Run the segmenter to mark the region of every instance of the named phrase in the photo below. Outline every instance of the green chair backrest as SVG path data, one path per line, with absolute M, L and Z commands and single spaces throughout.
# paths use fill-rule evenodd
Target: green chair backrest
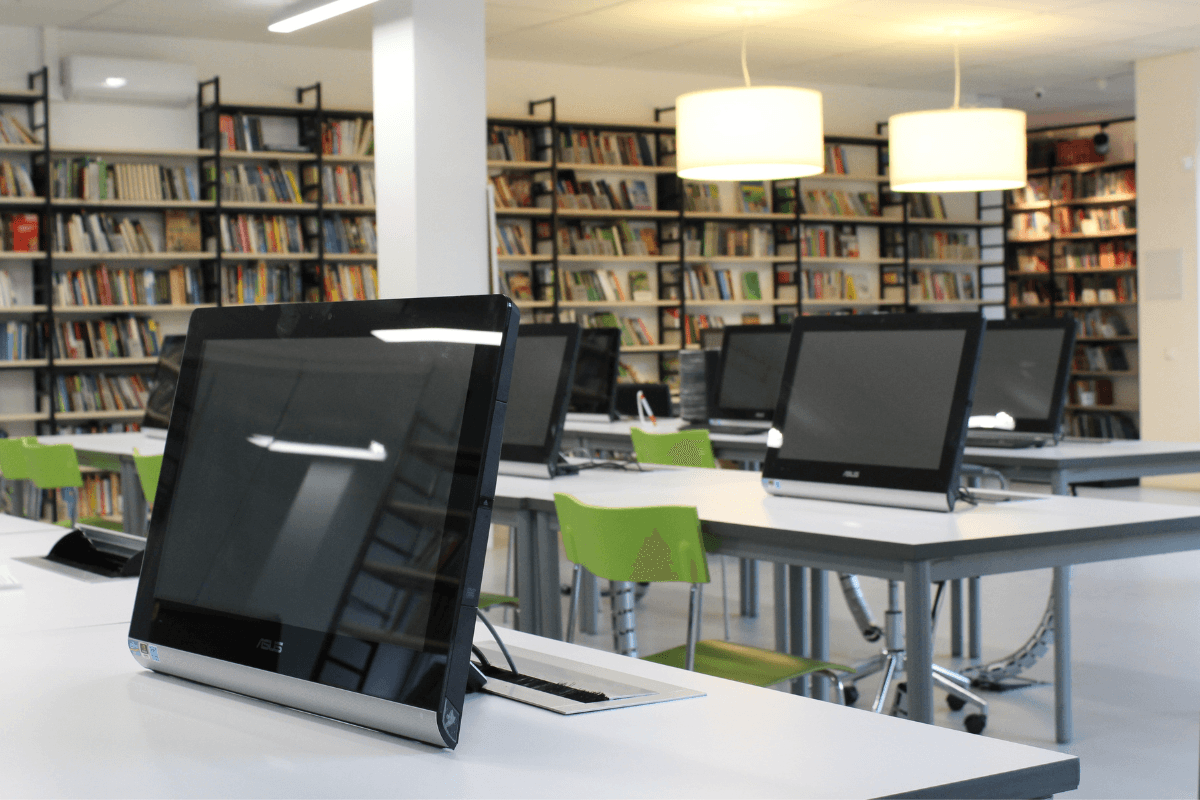
M 82 486 L 83 482 L 76 453 L 72 445 L 68 444 L 45 445 L 34 441 L 25 441 L 25 452 L 30 478 L 37 487 L 43 489 L 51 489 Z
M 154 502 L 162 464 L 163 455 L 142 455 L 134 448 L 133 458 L 146 501 L 149 505 Z
M 24 447 L 26 441 L 36 442 L 36 437 L 0 438 L 0 475 L 7 480 L 26 480 L 30 478 Z
M 582 566 L 598 577 L 609 580 L 646 582 L 671 581 L 708 583 L 709 575 L 696 508 L 688 506 L 663 506 L 624 508 L 606 508 L 587 505 L 566 494 L 555 493 L 555 503 L 565 551 L 568 559 Z
M 697 429 L 668 433 L 649 433 L 635 427 L 630 430 L 637 461 L 643 463 L 706 468 L 715 468 L 716 464 L 708 431 L 703 429 Z

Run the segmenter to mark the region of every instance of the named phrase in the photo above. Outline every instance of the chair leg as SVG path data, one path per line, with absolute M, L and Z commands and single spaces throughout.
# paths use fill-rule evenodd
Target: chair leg
M 837 695 L 839 704 L 846 705 L 845 694 L 845 687 L 841 675 L 835 671 L 826 669 L 818 670 L 811 674 L 824 676 L 833 681 L 836 686 Z
M 610 581 L 610 596 L 614 650 L 618 653 L 634 657 L 638 656 L 635 609 L 635 582 Z

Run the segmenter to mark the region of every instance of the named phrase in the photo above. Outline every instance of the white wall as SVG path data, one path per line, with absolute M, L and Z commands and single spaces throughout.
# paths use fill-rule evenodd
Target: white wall
M 1197 242 L 1199 233 L 1197 200 L 1198 116 L 1200 112 L 1200 50 L 1136 62 L 1136 116 L 1138 209 L 1140 403 L 1142 438 L 1154 440 L 1200 441 L 1200 293 L 1198 289 Z M 1200 475 L 1153 479 L 1154 484 L 1200 490 Z

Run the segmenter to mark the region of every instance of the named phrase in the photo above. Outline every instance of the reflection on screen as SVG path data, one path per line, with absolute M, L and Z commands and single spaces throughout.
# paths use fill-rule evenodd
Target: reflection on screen
M 804 333 L 789 398 L 780 457 L 786 459 L 924 469 L 939 468 L 965 339 L 964 330 L 927 331 L 812 331 Z
M 740 328 L 726 330 L 727 341 L 724 367 L 718 392 L 717 407 L 722 410 L 766 411 L 768 416 L 774 415 L 791 335 L 791 331 L 748 331 Z
M 1047 420 L 1050 415 L 1065 331 L 1060 328 L 1036 330 L 989 329 L 984 337 L 979 366 L 972 415 L 993 415 L 1002 411 L 1017 419 Z
M 279 671 L 386 698 L 421 704 L 437 694 L 428 684 L 435 657 L 447 644 L 424 639 L 431 613 L 439 613 L 434 575 L 467 537 L 447 520 L 447 507 L 475 346 L 434 342 L 391 343 L 358 337 L 337 339 L 217 340 L 204 342 L 195 400 L 164 537 L 156 597 L 166 609 L 171 602 L 291 626 L 293 643 L 279 652 Z
M 563 364 L 563 358 L 567 343 L 566 336 L 518 336 L 506 415 L 503 442 L 507 444 L 541 446 L 545 443 L 554 410 L 554 402 Z
M 569 409 L 576 412 L 593 413 L 610 413 L 612 406 L 615 388 L 615 369 L 619 348 L 619 331 L 614 328 L 582 329 Z

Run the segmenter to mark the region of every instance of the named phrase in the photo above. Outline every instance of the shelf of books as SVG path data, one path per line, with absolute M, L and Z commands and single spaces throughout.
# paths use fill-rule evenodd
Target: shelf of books
M 787 321 L 802 313 L 859 313 L 895 308 L 970 308 L 1004 299 L 982 301 L 980 270 L 1002 262 L 982 255 L 982 230 L 1002 223 L 981 220 L 978 196 L 906 202 L 886 191 L 886 136 L 826 136 L 826 173 L 802 181 L 682 182 L 674 175 L 674 126 L 557 121 L 553 98 L 540 105 L 540 116 L 489 119 L 487 164 L 496 204 L 499 289 L 515 298 L 527 321 L 570 321 L 622 330 L 622 352 L 639 354 L 622 362 L 627 380 L 674 380 L 677 349 L 697 345 L 702 328 Z
M 1070 384 L 1067 423 L 1069 432 L 1077 435 L 1136 439 L 1139 434 L 1137 340 L 1138 312 L 1136 233 L 1136 173 L 1133 119 L 1122 119 L 1089 125 L 1050 129 L 1030 134 L 1028 184 L 1006 196 L 1007 238 L 1006 248 L 1007 306 L 1009 315 L 1054 315 L 1074 317 L 1077 324 L 1077 344 Z
M 31 92 L 0 92 L 0 319 L 1 423 L 8 434 L 129 429 L 138 422 L 163 335 L 184 332 L 192 310 L 226 304 L 363 299 L 377 297 L 371 112 L 324 108 L 318 84 L 298 91 L 295 106 L 252 106 L 220 103 L 219 78 L 201 83 L 198 148 L 142 149 L 54 145 L 47 119 L 46 69 L 30 75 Z

